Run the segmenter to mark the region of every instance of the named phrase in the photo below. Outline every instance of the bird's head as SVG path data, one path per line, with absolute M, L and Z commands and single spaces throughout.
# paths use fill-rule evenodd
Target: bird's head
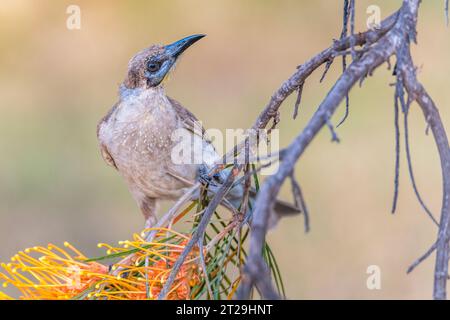
M 198 35 L 191 35 L 166 46 L 158 45 L 154 45 L 143 50 L 136 54 L 129 62 L 127 78 L 125 79 L 124 84 L 128 89 L 141 88 L 149 88 L 159 86 L 168 75 L 171 70 L 174 66 L 177 60 L 184 51 L 193 44 L 205 36 L 205 35 L 200 34 Z

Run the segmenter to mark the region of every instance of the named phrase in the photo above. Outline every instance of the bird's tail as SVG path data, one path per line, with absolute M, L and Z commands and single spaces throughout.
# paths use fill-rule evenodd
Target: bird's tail
M 286 201 L 280 199 L 276 199 L 273 209 L 270 214 L 269 221 L 269 229 L 275 226 L 281 217 L 292 216 L 301 213 L 301 209 L 298 207 Z M 227 194 L 226 198 L 236 209 L 241 205 L 244 191 L 244 187 L 243 184 L 237 184 Z M 254 206 L 257 194 L 256 189 L 250 186 L 249 193 L 249 197 L 250 207 L 254 209 Z
M 273 228 L 277 223 L 281 217 L 297 215 L 297 214 L 301 213 L 301 209 L 298 207 L 284 200 L 276 199 L 273 209 L 270 213 L 268 224 L 269 228 Z M 232 204 L 235 209 L 238 209 L 242 202 L 244 194 L 244 183 L 236 183 L 226 196 L 226 199 Z M 249 192 L 249 196 L 250 208 L 253 209 L 257 195 L 257 191 L 254 187 L 250 187 Z M 224 170 L 220 172 L 220 174 L 222 179 L 226 179 L 226 176 L 228 176 L 228 170 Z
M 301 209 L 295 205 L 292 204 L 286 201 L 277 199 L 274 205 L 273 209 L 270 214 L 269 221 L 269 228 L 275 226 L 278 221 L 281 217 L 295 215 L 301 213 Z M 241 181 L 241 183 L 236 183 L 228 192 L 225 197 L 228 203 L 232 205 L 235 210 L 239 209 L 241 205 L 244 194 L 244 185 Z M 213 193 L 217 192 L 221 185 L 223 184 L 227 177 L 230 169 L 225 169 L 216 174 L 213 178 L 214 183 L 210 184 L 209 188 Z M 254 187 L 250 187 L 249 192 L 249 200 L 250 204 L 249 209 L 254 208 L 257 192 Z M 208 172 L 210 168 L 203 168 L 203 172 Z

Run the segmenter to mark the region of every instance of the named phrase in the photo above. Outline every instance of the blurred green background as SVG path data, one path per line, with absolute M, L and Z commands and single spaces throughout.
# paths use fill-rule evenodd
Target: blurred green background
M 207 128 L 244 128 L 249 127 L 277 87 L 294 72 L 296 66 L 332 43 L 341 33 L 342 1 L 242 1 L 234 0 L 212 1 L 201 0 L 181 1 L 47 1 L 1 0 L 0 9 L 0 261 L 6 261 L 17 251 L 32 245 L 69 241 L 89 254 L 99 254 L 96 243 L 123 240 L 143 227 L 143 219 L 119 175 L 104 163 L 99 153 L 95 134 L 97 122 L 117 100 L 117 89 L 125 74 L 128 60 L 137 51 L 153 43 L 167 43 L 194 33 L 207 33 L 207 37 L 188 50 L 167 87 L 168 94 L 179 100 L 199 117 Z M 330 143 L 330 134 L 326 129 L 315 139 L 298 164 L 297 172 L 311 213 L 312 232 L 304 234 L 302 217 L 285 219 L 269 237 L 283 273 L 289 298 L 316 298 L 431 298 L 434 256 L 422 265 L 412 274 L 406 276 L 406 268 L 434 242 L 437 230 L 421 209 L 414 196 L 408 177 L 402 149 L 400 193 L 397 215 L 390 214 L 393 190 L 394 156 L 393 93 L 391 72 L 383 66 L 359 88 L 354 88 L 350 95 L 351 113 L 346 123 L 337 130 L 342 142 L 338 144 Z M 439 107 L 446 129 L 450 131 L 449 59 L 450 41 L 444 18 L 443 1 L 423 1 L 418 28 L 419 45 L 414 47 L 414 57 L 420 77 Z M 421 110 L 414 104 L 410 117 L 410 135 L 416 178 L 424 199 L 437 216 L 440 210 L 442 185 L 438 158 L 432 136 L 425 136 L 425 126 Z M 281 145 L 286 146 L 302 129 L 339 74 L 342 62 L 336 61 L 323 84 L 319 84 L 320 71 L 306 81 L 299 118 L 295 121 L 291 119 L 295 97 L 289 98 L 281 109 Z M 401 5 L 401 0 L 368 1 L 358 0 L 356 14 L 357 30 L 364 30 L 367 17 L 366 8 L 372 4 L 380 6 L 383 19 Z M 68 30 L 66 9 L 72 3 L 81 7 L 81 30 Z M 368 290 L 366 285 L 368 265 L 378 265 L 381 269 L 381 290 Z M 345 110 L 342 105 L 332 120 L 337 124 Z M 285 186 L 282 197 L 289 198 L 289 187 Z

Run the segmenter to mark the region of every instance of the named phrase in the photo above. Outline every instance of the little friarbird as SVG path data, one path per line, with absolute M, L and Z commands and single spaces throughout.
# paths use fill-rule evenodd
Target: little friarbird
M 183 195 L 184 191 L 199 179 L 204 168 L 210 168 L 218 156 L 210 140 L 203 139 L 201 129 L 199 134 L 196 128 L 197 118 L 177 101 L 167 96 L 164 87 L 164 81 L 182 53 L 193 44 L 205 36 L 201 34 L 186 37 L 169 45 L 153 45 L 139 52 L 129 61 L 127 74 L 119 89 L 119 100 L 101 120 L 97 127 L 97 134 L 103 159 L 121 174 L 145 218 L 147 227 L 155 226 L 157 219 L 157 205 L 160 200 L 174 200 Z M 203 163 L 173 163 L 171 155 L 172 149 L 177 142 L 172 139 L 173 130 L 182 130 L 200 141 L 193 144 L 203 156 Z M 243 194 L 243 185 L 237 185 L 226 195 L 237 210 Z M 276 212 L 285 213 L 299 212 L 298 208 L 287 203 L 278 201 L 274 208 Z

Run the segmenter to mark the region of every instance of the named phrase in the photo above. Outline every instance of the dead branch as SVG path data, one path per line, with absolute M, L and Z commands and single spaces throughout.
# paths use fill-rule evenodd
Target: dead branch
M 446 297 L 445 291 L 448 271 L 449 229 L 450 210 L 449 206 L 450 198 L 450 154 L 447 137 L 436 107 L 424 89 L 416 79 L 415 70 L 409 52 L 410 43 L 415 41 L 417 17 L 420 0 L 404 0 L 402 6 L 397 13 L 385 20 L 379 34 L 375 29 L 372 34 L 374 39 L 366 44 L 367 38 L 355 43 L 356 36 L 351 35 L 347 38 L 353 51 L 355 45 L 365 44 L 367 49 L 360 58 L 353 54 L 353 62 L 346 68 L 302 132 L 286 149 L 282 164 L 276 174 L 268 178 L 262 186 L 256 201 L 251 228 L 250 249 L 248 259 L 244 269 L 244 275 L 242 283 L 237 294 L 237 299 L 247 299 L 253 287 L 257 288 L 263 298 L 273 298 L 271 279 L 267 277 L 267 268 L 260 253 L 264 244 L 267 231 L 269 216 L 275 200 L 285 179 L 290 176 L 298 159 L 323 126 L 329 125 L 329 119 L 357 81 L 361 81 L 383 63 L 389 61 L 390 56 L 396 55 L 401 73 L 401 77 L 405 81 L 399 83 L 401 90 L 405 87 L 410 97 L 419 103 L 423 110 L 425 117 L 433 132 L 440 156 L 444 185 L 444 191 L 439 232 L 436 248 L 438 252 L 436 260 L 434 295 L 435 299 L 442 299 Z M 290 87 L 289 79 L 272 98 L 268 108 L 278 108 L 287 96 L 292 92 L 291 88 L 301 82 L 295 83 Z M 317 66 L 317 62 L 324 63 L 330 61 L 325 50 L 300 67 Z M 394 211 L 398 192 L 398 163 L 396 160 L 396 184 L 393 209 Z M 306 79 L 316 68 L 311 68 L 298 79 L 303 83 Z M 354 7 L 354 1 L 345 1 L 345 6 Z M 402 97 L 396 91 L 396 109 L 398 98 L 402 102 Z M 408 53 L 407 59 L 404 58 L 405 47 Z M 344 18 L 344 26 L 348 18 Z M 403 111 L 407 111 L 402 103 Z M 259 120 L 267 118 L 263 115 Z M 423 201 L 418 197 L 422 206 Z M 290 80 L 296 79 L 294 75 Z
M 299 66 L 296 72 L 287 80 L 280 87 L 272 96 L 270 100 L 256 120 L 252 128 L 255 129 L 261 129 L 265 128 L 271 119 L 272 115 L 279 109 L 283 101 L 295 91 L 315 70 L 328 61 L 333 58 L 334 53 L 346 50 L 350 48 L 352 43 L 356 46 L 360 46 L 364 44 L 369 44 L 374 43 L 380 39 L 387 31 L 391 29 L 395 22 L 397 17 L 397 12 L 382 21 L 380 28 L 376 30 L 370 30 L 363 33 L 356 34 L 334 42 L 332 46 L 324 50 L 303 64 Z
M 409 95 L 418 103 L 422 110 L 425 118 L 431 128 L 439 155 L 442 170 L 443 182 L 443 196 L 438 236 L 436 243 L 429 251 L 432 250 L 427 255 L 428 257 L 435 248 L 437 250 L 434 274 L 434 284 L 433 297 L 436 299 L 446 299 L 446 288 L 448 271 L 448 267 L 450 216 L 450 149 L 448 139 L 436 105 L 425 89 L 417 79 L 416 72 L 409 50 L 405 54 L 405 62 L 399 67 L 403 75 L 405 87 Z

